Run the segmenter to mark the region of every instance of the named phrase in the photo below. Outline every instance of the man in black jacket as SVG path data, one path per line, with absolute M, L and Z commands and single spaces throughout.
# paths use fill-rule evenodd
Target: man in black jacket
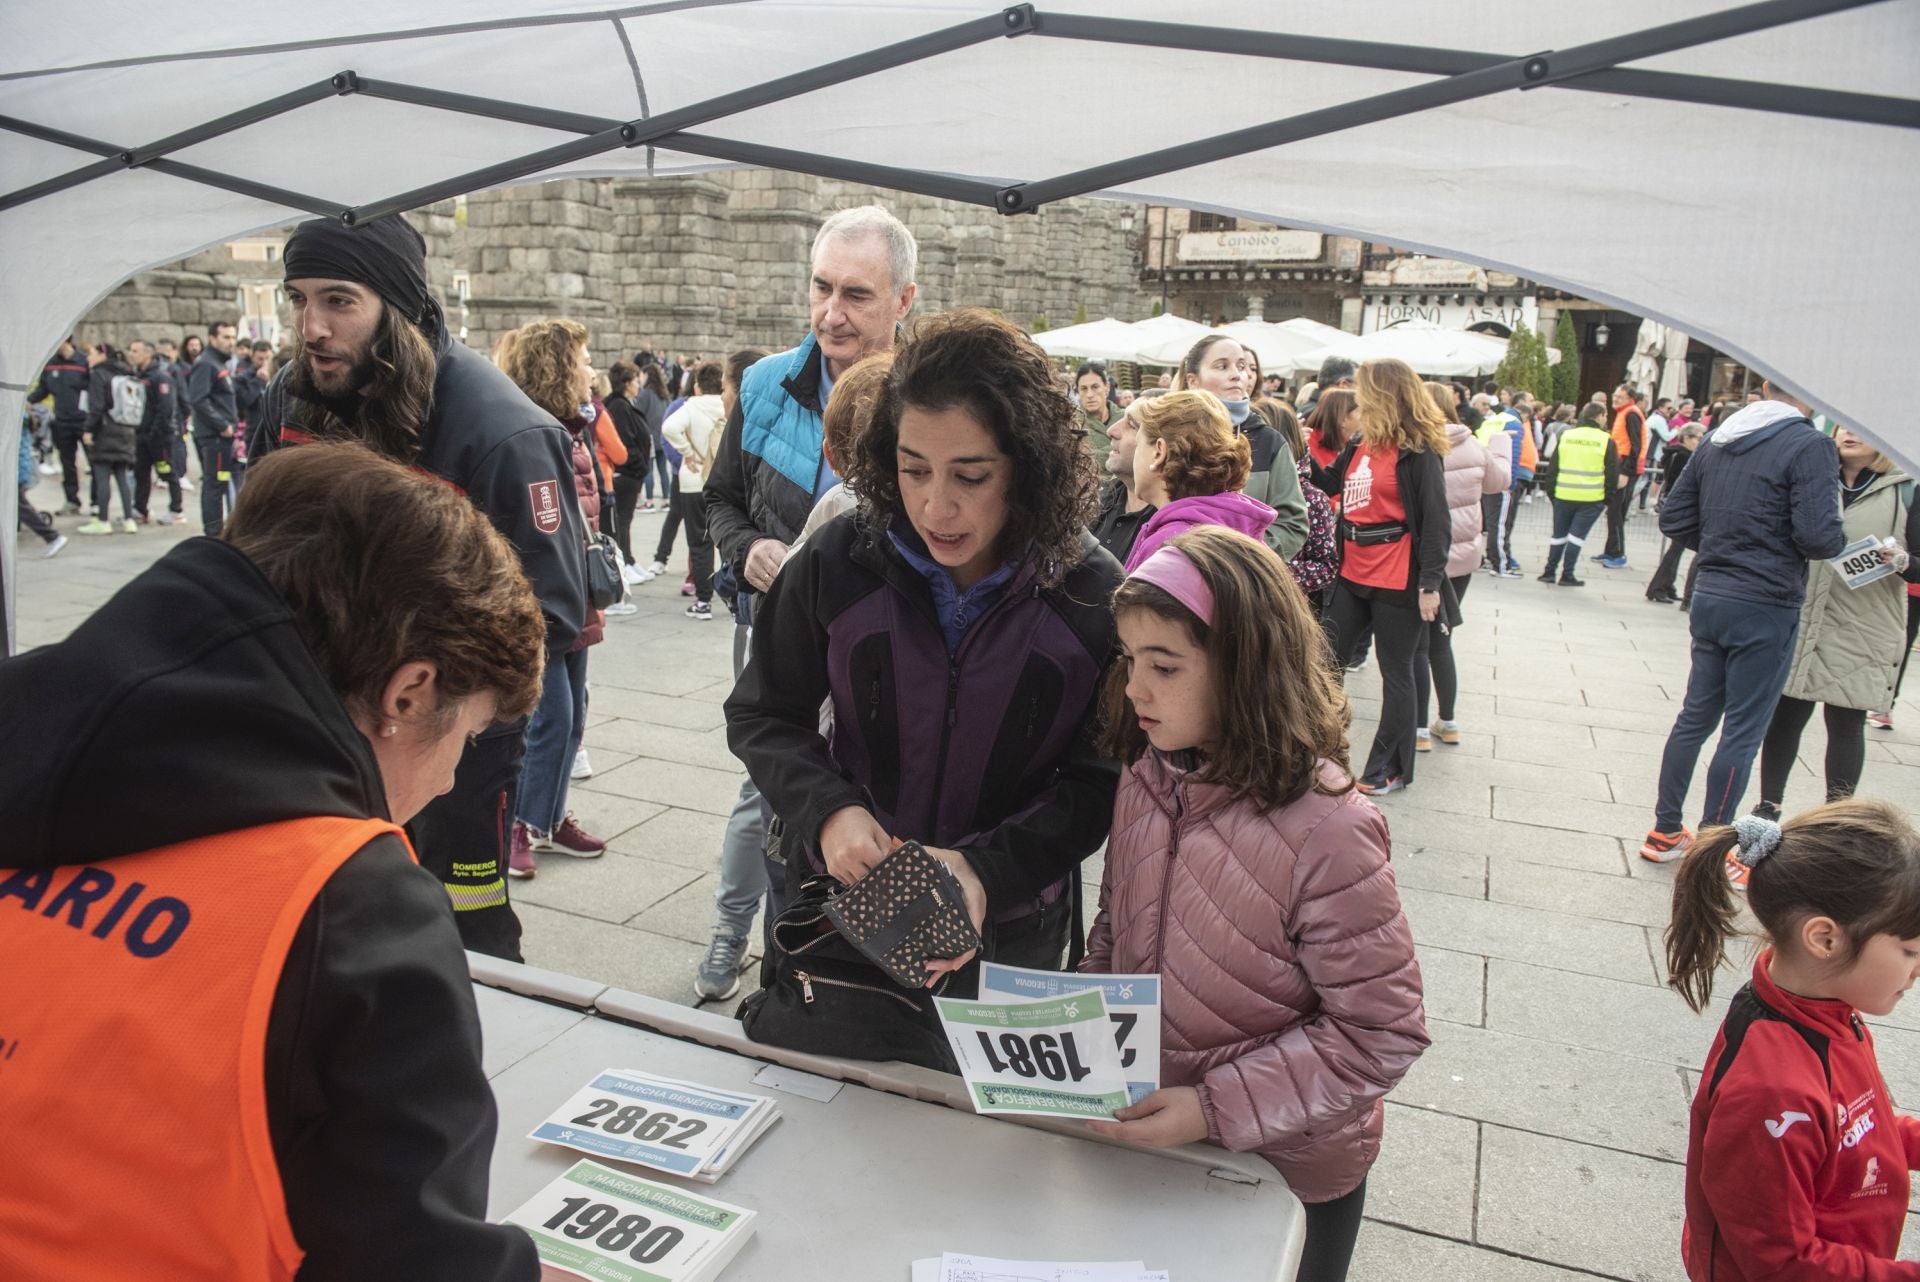
M 51 395 L 53 402 L 52 434 L 61 459 L 62 482 L 66 500 L 63 515 L 81 514 L 80 474 L 77 459 L 88 416 L 82 402 L 88 390 L 90 371 L 72 336 L 61 342 L 55 355 L 48 361 L 39 378 L 27 394 L 27 402 L 34 402 Z
M 285 246 L 286 292 L 294 311 L 295 355 L 270 384 L 250 436 L 249 456 L 258 461 L 277 448 L 322 438 L 357 438 L 381 453 L 442 478 L 463 492 L 514 546 L 547 620 L 546 652 L 562 654 L 578 637 L 587 618 L 585 535 L 574 494 L 570 442 L 566 432 L 484 357 L 452 339 L 426 284 L 424 241 L 402 217 L 350 228 L 324 218 L 302 223 Z M 462 758 L 452 791 L 436 799 L 408 827 L 423 866 L 437 874 L 451 897 L 466 948 L 519 961 L 520 927 L 506 896 L 507 837 L 526 746 L 524 720 L 483 733 Z
M 174 524 L 184 519 L 181 479 L 172 464 L 172 447 L 178 438 L 176 428 L 178 390 L 172 365 L 147 340 L 135 338 L 128 347 L 129 360 L 148 391 L 142 420 L 136 429 L 136 453 L 134 469 L 134 506 L 137 520 L 144 524 L 151 520 L 150 503 L 154 472 L 159 471 L 168 489 L 169 509 L 159 517 L 160 524 Z
M 208 343 L 188 373 L 186 398 L 191 412 L 192 433 L 202 472 L 201 505 L 204 534 L 216 537 L 221 533 L 233 479 L 234 447 L 239 420 L 232 379 L 226 364 L 235 343 L 235 326 L 229 322 L 216 322 L 208 331 Z

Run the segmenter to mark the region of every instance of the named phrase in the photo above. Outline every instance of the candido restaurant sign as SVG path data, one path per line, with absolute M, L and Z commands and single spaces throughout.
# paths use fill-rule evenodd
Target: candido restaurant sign
M 1323 237 L 1317 233 L 1285 229 L 1181 233 L 1177 257 L 1183 262 L 1313 261 L 1321 257 Z

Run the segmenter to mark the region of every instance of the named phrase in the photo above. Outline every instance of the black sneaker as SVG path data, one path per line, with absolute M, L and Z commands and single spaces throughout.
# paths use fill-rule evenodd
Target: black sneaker
M 709 621 L 713 618 L 710 602 L 697 602 L 689 605 L 684 612 L 686 617 L 698 621 Z
M 1538 581 L 1550 584 L 1556 582 L 1556 575 L 1554 571 L 1549 570 L 1537 576 Z
M 1750 813 L 1754 816 L 1769 820 L 1777 824 L 1782 821 L 1783 815 L 1780 806 L 1772 802 L 1762 800 L 1755 805 Z
M 1565 575 L 1558 580 L 1558 586 L 1581 587 L 1587 586 L 1584 581 L 1570 575 Z

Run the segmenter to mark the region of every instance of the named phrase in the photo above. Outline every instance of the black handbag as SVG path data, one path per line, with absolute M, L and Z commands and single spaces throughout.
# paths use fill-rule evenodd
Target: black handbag
M 588 594 L 591 605 L 597 609 L 604 609 L 622 599 L 626 590 L 620 554 L 612 539 L 603 533 L 596 533 L 587 541 Z
M 805 880 L 793 901 L 769 926 L 762 988 L 745 999 L 738 1012 L 746 1035 L 755 1042 L 819 1055 L 868 1060 L 896 1060 L 946 1072 L 958 1071 L 931 997 L 944 992 L 952 975 L 943 975 L 934 989 L 901 987 L 842 936 L 827 914 L 826 905 L 839 886 L 829 875 Z

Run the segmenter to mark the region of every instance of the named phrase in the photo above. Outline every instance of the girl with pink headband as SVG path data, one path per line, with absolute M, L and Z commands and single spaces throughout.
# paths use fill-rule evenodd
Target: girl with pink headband
M 1202 1140 L 1267 1157 L 1306 1205 L 1307 1229 L 1299 1280 L 1335 1282 L 1345 1277 L 1362 1214 L 1366 1176 L 1380 1149 L 1384 1098 L 1427 1045 L 1419 967 L 1391 868 L 1388 825 L 1355 786 L 1345 736 L 1350 713 L 1318 624 L 1283 561 L 1263 543 L 1220 526 L 1200 526 L 1153 551 L 1115 591 L 1113 605 L 1123 655 L 1104 690 L 1104 752 L 1124 763 L 1085 971 L 1162 975 L 1162 1089 L 1090 1128 L 1110 1138 L 1157 1147 Z

